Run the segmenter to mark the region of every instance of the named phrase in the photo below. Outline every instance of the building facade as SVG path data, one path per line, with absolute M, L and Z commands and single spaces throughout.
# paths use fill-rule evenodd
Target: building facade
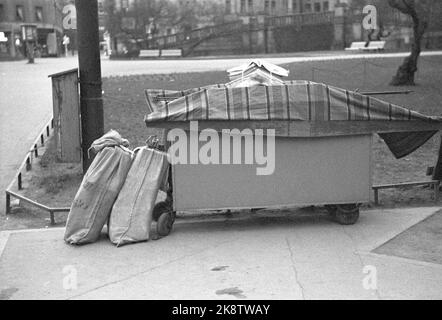
M 225 0 L 225 8 L 226 14 L 239 16 L 244 15 L 287 15 L 292 14 L 322 12 L 333 11 L 337 5 L 343 4 L 347 4 L 349 0 L 277 0 Z
M 117 38 L 122 38 L 121 43 L 131 41 L 143 49 L 163 46 L 181 48 L 188 47 L 192 54 L 204 55 L 224 53 L 223 54 L 308 51 L 333 49 L 341 50 L 355 41 L 383 40 L 387 42 L 386 50 L 408 50 L 413 36 L 412 24 L 409 17 L 390 7 L 387 2 L 378 4 L 378 28 L 374 31 L 363 27 L 364 16 L 363 9 L 364 5 L 374 3 L 370 0 L 361 1 L 345 0 L 167 0 L 183 8 L 189 5 L 194 10 L 203 3 L 205 12 L 196 14 L 196 21 L 191 22 L 187 19 L 182 19 L 189 26 L 188 30 L 171 22 L 168 16 L 158 18 L 151 15 L 144 17 L 137 8 L 146 0 L 103 0 L 98 2 L 114 1 L 115 10 L 122 20 L 113 25 L 121 25 L 119 34 L 110 32 Z M 442 1 L 434 1 L 434 8 L 425 42 L 426 49 L 442 47 L 440 8 Z M 236 31 L 229 31 L 229 25 L 236 25 L 240 24 Z M 153 4 L 158 4 L 159 0 L 148 0 Z M 190 39 L 185 45 L 181 39 Z M 118 44 L 111 47 L 118 51 Z M 212 9 L 215 2 L 217 10 Z M 202 37 L 197 43 L 196 37 Z
M 57 2 L 53 0 L 0 0 L 0 57 L 5 58 L 19 58 L 25 56 L 25 45 L 23 41 L 22 30 L 22 25 L 34 25 L 37 29 L 37 35 L 36 48 L 38 48 L 38 53 L 45 54 L 53 54 L 54 50 L 58 50 L 58 44 L 62 36 L 62 13 L 57 6 Z

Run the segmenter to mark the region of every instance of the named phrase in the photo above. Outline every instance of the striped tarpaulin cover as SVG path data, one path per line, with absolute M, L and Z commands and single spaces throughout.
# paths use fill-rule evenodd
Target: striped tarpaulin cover
M 193 93 L 199 92 L 204 90 L 213 89 L 228 88 L 234 81 L 224 84 L 211 84 L 211 85 L 183 90 L 178 91 L 178 90 L 152 89 L 145 89 L 145 96 L 148 107 L 151 113 L 154 110 L 160 109 L 165 107 L 163 102 L 167 101 L 169 102 Z M 288 81 L 284 81 L 284 84 L 288 85 L 295 84 L 306 84 L 310 81 L 300 80 L 290 80 Z
M 165 121 L 217 120 L 292 120 L 315 121 L 327 121 L 346 120 L 350 121 L 371 120 L 399 121 L 418 120 L 441 120 L 437 117 L 430 117 L 411 110 L 352 91 L 349 91 L 320 83 L 305 81 L 287 81 L 282 85 L 243 87 L 233 88 L 220 84 L 180 91 L 160 90 L 146 90 L 145 95 L 150 112 L 146 117 L 146 122 Z

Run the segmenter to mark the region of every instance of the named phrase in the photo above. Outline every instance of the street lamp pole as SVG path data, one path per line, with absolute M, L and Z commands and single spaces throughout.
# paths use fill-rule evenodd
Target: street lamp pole
M 102 97 L 101 69 L 100 62 L 99 37 L 98 8 L 97 0 L 75 0 L 77 15 L 78 56 L 79 63 L 80 83 L 80 101 L 82 134 L 83 171 L 86 172 L 92 161 L 89 157 L 87 151 L 94 140 L 100 137 L 104 134 L 103 104 Z

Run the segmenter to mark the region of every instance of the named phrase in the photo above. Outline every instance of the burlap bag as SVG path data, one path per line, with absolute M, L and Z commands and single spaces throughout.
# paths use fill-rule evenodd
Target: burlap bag
M 134 160 L 125 182 L 112 209 L 109 225 L 109 237 L 112 242 L 118 246 L 141 241 L 145 241 L 149 239 L 153 208 L 155 204 L 160 186 L 162 185 L 167 175 L 168 163 L 166 153 L 145 147 L 135 150 Z
M 64 240 L 71 244 L 81 244 L 90 243 L 96 241 L 109 217 L 112 207 L 125 180 L 131 165 L 132 159 L 132 152 L 123 146 L 128 145 L 127 140 L 122 139 L 116 131 L 111 131 L 94 142 L 90 149 L 99 151 L 84 177 L 80 187 L 75 197 L 71 207 L 66 225 Z

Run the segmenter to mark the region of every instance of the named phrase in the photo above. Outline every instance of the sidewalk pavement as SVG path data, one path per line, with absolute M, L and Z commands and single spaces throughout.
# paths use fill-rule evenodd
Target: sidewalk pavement
M 0 90 L 2 94 L 0 101 L 0 192 L 0 214 L 5 214 L 5 198 L 4 191 L 12 180 L 24 158 L 41 132 L 52 117 L 52 91 L 51 80 L 47 75 L 60 71 L 74 68 L 77 62 L 75 58 L 64 58 L 62 59 L 36 59 L 36 64 L 27 64 L 23 61 L 0 62 Z
M 253 214 L 241 214 L 232 218 L 221 217 L 196 220 L 192 217 L 178 220 L 171 235 L 159 240 L 116 248 L 105 237 L 97 243 L 79 247 L 69 246 L 63 242 L 64 228 L 5 232 L 0 232 L 0 299 L 251 299 L 442 299 L 442 265 L 371 253 L 375 248 L 434 213 L 441 208 L 410 208 L 406 209 L 362 211 L 359 223 L 352 226 L 340 226 L 330 221 L 324 213 L 277 211 L 264 211 Z M 377 283 L 377 290 L 363 288 L 368 275 L 370 284 Z

